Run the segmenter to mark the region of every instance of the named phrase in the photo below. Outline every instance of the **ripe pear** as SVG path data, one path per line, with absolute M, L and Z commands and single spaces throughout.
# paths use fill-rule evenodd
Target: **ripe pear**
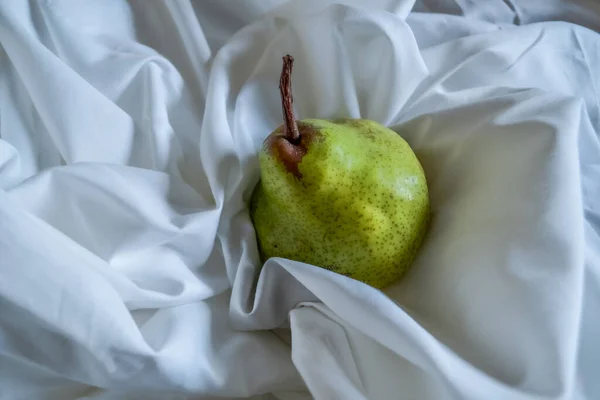
M 344 119 L 334 120 L 314 119 L 294 120 L 291 75 L 294 58 L 288 55 L 284 57 L 280 81 L 280 89 L 284 122 L 266 138 L 259 153 L 260 179 L 252 192 L 250 214 L 255 230 L 262 261 L 272 257 L 279 257 L 304 262 L 336 272 L 381 289 L 399 280 L 411 264 L 421 246 L 429 224 L 429 203 L 428 188 L 423 168 L 407 142 L 395 132 L 376 122 L 364 119 Z

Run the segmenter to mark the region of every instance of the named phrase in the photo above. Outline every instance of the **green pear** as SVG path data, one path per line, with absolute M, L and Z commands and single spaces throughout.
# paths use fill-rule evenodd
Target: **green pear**
M 260 179 L 252 193 L 250 213 L 255 230 L 262 261 L 272 257 L 279 257 L 304 262 L 342 274 L 377 288 L 384 288 L 400 279 L 413 261 L 421 246 L 429 224 L 429 199 L 426 179 L 422 166 L 407 142 L 395 132 L 376 122 L 364 119 L 350 119 L 332 120 L 314 119 L 294 120 L 291 75 L 294 58 L 288 55 L 284 57 L 280 83 L 284 123 L 266 138 L 259 153 Z

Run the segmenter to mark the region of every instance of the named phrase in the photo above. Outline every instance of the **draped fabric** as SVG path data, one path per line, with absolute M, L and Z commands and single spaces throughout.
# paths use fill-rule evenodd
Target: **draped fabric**
M 485 399 L 522 400 L 600 398 L 600 319 L 600 74 L 600 7 L 592 1 L 469 1 L 457 0 L 299 1 L 141 1 L 16 0 L 0 2 L 0 399 L 202 399 L 251 397 L 257 399 Z M 248 198 L 259 177 L 257 153 L 265 137 L 282 122 L 278 86 L 281 56 L 294 55 L 294 106 L 298 118 L 366 117 L 388 126 L 408 141 L 425 168 L 433 216 L 427 238 L 406 278 L 382 291 L 316 266 L 275 258 L 261 264 L 248 211 Z

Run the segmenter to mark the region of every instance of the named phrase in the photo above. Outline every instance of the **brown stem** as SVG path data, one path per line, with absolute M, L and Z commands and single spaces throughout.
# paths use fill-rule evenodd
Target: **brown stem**
M 300 134 L 298 128 L 293 111 L 293 99 L 292 92 L 291 77 L 294 59 L 291 55 L 287 55 L 283 57 L 283 65 L 281 73 L 279 86 L 281 97 L 284 122 L 284 132 L 287 138 L 290 142 L 295 144 L 299 142 L 300 138 Z

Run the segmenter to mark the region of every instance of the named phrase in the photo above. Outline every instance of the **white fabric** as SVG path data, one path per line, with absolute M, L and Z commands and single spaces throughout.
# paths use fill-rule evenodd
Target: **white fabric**
M 600 187 L 600 77 L 600 36 L 590 29 L 562 22 L 526 23 L 582 15 L 582 26 L 600 27 L 600 16 L 592 2 L 489 2 L 382 0 L 376 2 L 270 1 L 92 1 L 0 2 L 0 399 L 163 399 L 256 397 L 262 399 L 600 399 L 597 371 L 600 367 Z M 433 222 L 425 244 L 408 277 L 384 292 L 313 266 L 280 259 L 269 260 L 261 270 L 246 203 L 258 176 L 256 153 L 264 137 L 281 122 L 277 86 L 282 54 L 294 55 L 294 104 L 299 118 L 366 117 L 389 125 L 410 142 L 424 166 L 430 186 Z

